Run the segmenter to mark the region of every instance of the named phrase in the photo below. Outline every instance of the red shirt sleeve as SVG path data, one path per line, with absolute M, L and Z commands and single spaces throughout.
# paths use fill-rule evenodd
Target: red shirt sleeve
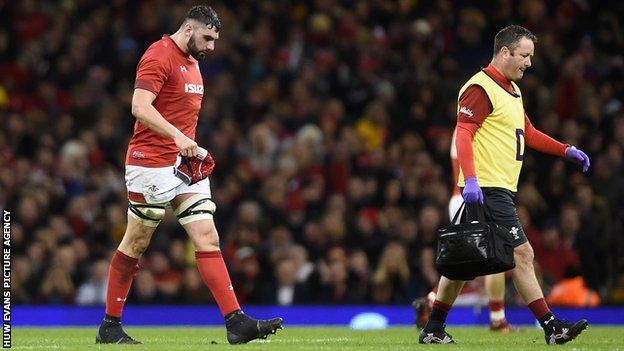
M 529 118 L 525 113 L 525 135 L 526 145 L 538 151 L 555 156 L 564 157 L 567 146 L 560 142 L 534 128 Z
M 138 88 L 147 90 L 157 95 L 160 91 L 164 83 L 168 78 L 171 72 L 171 66 L 167 58 L 167 55 L 160 55 L 154 50 L 148 50 L 144 55 L 138 64 L 135 83 L 135 89 Z
M 474 157 L 472 143 L 474 136 L 487 116 L 491 113 L 493 108 L 491 102 L 484 89 L 477 85 L 472 85 L 466 89 L 460 98 L 458 105 L 459 105 L 456 140 L 457 155 L 460 167 L 465 178 L 471 177 L 476 175 L 474 163 Z

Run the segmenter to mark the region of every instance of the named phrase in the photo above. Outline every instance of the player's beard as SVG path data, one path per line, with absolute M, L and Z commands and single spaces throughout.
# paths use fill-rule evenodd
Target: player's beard
M 205 59 L 206 55 L 205 52 L 199 50 L 196 45 L 195 41 L 194 34 L 189 38 L 187 45 L 189 49 L 190 55 L 197 60 L 201 60 Z

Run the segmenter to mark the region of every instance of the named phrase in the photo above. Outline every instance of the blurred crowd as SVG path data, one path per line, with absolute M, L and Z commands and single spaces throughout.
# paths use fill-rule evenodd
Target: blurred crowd
M 593 162 L 588 174 L 580 173 L 578 165 L 528 150 L 517 197 L 520 218 L 536 253 L 537 267 L 547 293 L 553 285 L 576 277 L 599 294 L 604 303 L 624 303 L 624 106 L 624 14 L 622 3 L 561 0 L 492 1 L 406 0 L 213 1 L 223 25 L 214 53 L 201 63 L 205 91 L 196 141 L 210 150 L 218 164 L 211 179 L 222 248 L 241 304 L 405 304 L 429 291 L 439 278 L 434 265 L 436 230 L 448 223 L 447 205 L 453 188 L 449 151 L 459 86 L 491 59 L 494 33 L 512 22 L 530 28 L 539 38 L 533 65 L 520 83 L 526 111 L 539 130 L 585 150 Z M 63 1 L 0 1 L 0 206 L 12 210 L 13 302 L 102 304 L 105 299 L 108 262 L 125 230 L 127 201 L 124 179 L 124 155 L 134 122 L 130 109 L 136 65 L 145 48 L 166 33 L 173 33 L 194 1 L 67 0 Z M 193 248 L 172 213 L 168 213 L 142 260 L 129 297 L 131 303 L 212 303 L 194 264 Z M 509 303 L 519 302 L 515 293 L 509 293 Z

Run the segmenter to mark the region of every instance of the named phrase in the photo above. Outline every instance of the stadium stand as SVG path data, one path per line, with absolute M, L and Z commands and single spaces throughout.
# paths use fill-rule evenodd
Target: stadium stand
M 624 107 L 624 27 L 621 3 L 570 1 L 415 1 L 272 1 L 258 2 L 223 1 L 212 4 L 222 18 L 223 29 L 214 54 L 200 64 L 206 88 L 196 141 L 211 151 L 217 164 L 212 180 L 224 255 L 242 304 L 406 304 L 427 293 L 439 278 L 433 264 L 436 230 L 447 223 L 446 208 L 452 190 L 449 152 L 458 89 L 470 75 L 490 61 L 490 40 L 501 26 L 515 22 L 528 28 L 539 37 L 534 64 L 520 83 L 527 112 L 538 129 L 583 148 L 593 160 L 588 176 L 562 160 L 528 151 L 518 193 L 519 214 L 537 254 L 537 261 L 547 290 L 562 280 L 580 276 L 605 304 L 624 304 Z M 23 304 L 104 304 L 107 262 L 124 232 L 127 201 L 123 176 L 124 154 L 134 121 L 130 109 L 136 62 L 149 44 L 165 33 L 174 32 L 192 1 L 37 1 L 0 1 L 0 172 L 0 206 L 13 210 L 13 302 Z M 131 304 L 176 303 L 213 303 L 194 266 L 193 248 L 170 212 L 156 233 L 131 291 Z M 279 299 L 279 288 L 295 287 L 293 298 Z M 520 301 L 511 292 L 508 303 Z

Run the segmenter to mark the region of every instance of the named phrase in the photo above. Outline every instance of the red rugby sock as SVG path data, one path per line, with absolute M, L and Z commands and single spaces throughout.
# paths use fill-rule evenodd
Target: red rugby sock
M 446 315 L 450 310 L 452 307 L 453 306 L 436 299 L 433 304 L 433 308 L 434 308 L 438 309 Z
M 106 303 L 106 314 L 114 317 L 121 318 L 122 313 L 125 302 L 134 277 L 139 268 L 138 263 L 138 259 L 128 256 L 118 250 L 117 250 L 113 256 L 109 267 L 108 280 Z
M 208 287 L 212 293 L 220 309 L 223 316 L 240 309 L 240 307 L 234 292 L 229 275 L 220 251 L 196 251 L 195 255 L 199 272 L 204 282 Z
M 550 313 L 550 310 L 544 298 L 540 298 L 528 304 L 529 309 L 531 310 L 534 315 L 536 319 L 543 317 L 549 313 Z
M 495 312 L 500 311 L 504 309 L 504 300 L 490 300 L 488 305 L 491 312 Z

